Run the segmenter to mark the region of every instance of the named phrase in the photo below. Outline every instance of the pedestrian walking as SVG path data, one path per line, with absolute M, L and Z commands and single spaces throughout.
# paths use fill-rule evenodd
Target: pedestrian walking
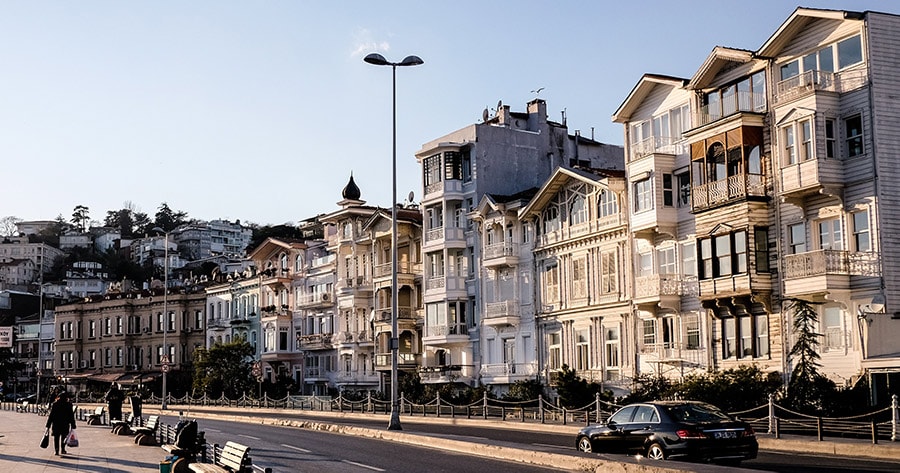
M 69 396 L 67 392 L 61 392 L 57 397 L 50 410 L 45 427 L 51 430 L 53 437 L 54 449 L 56 455 L 60 455 L 60 447 L 62 454 L 66 454 L 66 438 L 71 430 L 76 428 L 74 411 L 72 403 L 69 400 Z
M 115 383 L 113 383 L 105 396 L 108 404 L 109 416 L 110 420 L 122 420 L 122 406 L 125 398 L 124 394 Z

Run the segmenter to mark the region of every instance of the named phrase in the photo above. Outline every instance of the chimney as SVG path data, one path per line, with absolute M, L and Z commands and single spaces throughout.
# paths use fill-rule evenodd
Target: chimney
M 545 127 L 547 123 L 547 113 L 546 102 L 541 99 L 535 99 L 527 104 L 528 122 L 528 130 L 533 131 L 538 131 Z

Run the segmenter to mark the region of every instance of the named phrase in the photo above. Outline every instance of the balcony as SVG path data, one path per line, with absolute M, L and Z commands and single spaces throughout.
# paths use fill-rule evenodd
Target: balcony
M 787 200 L 799 200 L 806 196 L 819 194 L 824 191 L 830 194 L 837 194 L 843 186 L 843 169 L 842 162 L 837 159 L 812 159 L 782 167 L 780 171 L 781 187 L 781 195 Z
M 333 334 L 328 333 L 326 334 L 321 334 L 303 335 L 298 338 L 299 349 L 304 350 L 315 350 L 330 349 L 333 347 L 332 342 Z
M 563 225 L 562 228 L 540 235 L 537 242 L 539 246 L 545 246 L 568 241 L 579 238 L 618 229 L 626 224 L 626 219 L 623 213 L 617 213 L 586 222 L 574 225 Z
M 348 372 L 344 371 L 336 372 L 335 382 L 340 385 L 376 385 L 380 382 L 380 377 L 379 373 L 371 372 L 364 372 L 352 371 Z
M 408 353 L 398 352 L 398 368 L 407 370 L 417 368 L 421 363 L 421 354 L 417 353 Z M 392 362 L 392 353 L 377 353 L 375 356 L 375 369 L 381 371 L 390 370 Z
M 415 321 L 418 317 L 418 315 L 415 308 L 407 306 L 398 306 L 398 320 L 401 321 L 407 320 L 408 321 Z M 375 320 L 376 323 L 391 323 L 391 309 L 376 311 Z
M 323 368 L 315 367 L 307 367 L 304 371 L 304 381 L 328 381 L 328 371 Z
M 483 320 L 484 324 L 490 326 L 502 326 L 517 325 L 520 319 L 519 314 L 519 305 L 517 301 L 510 301 L 487 303 L 485 307 L 485 312 Z
M 697 127 L 701 127 L 719 120 L 736 114 L 742 112 L 765 113 L 767 108 L 765 94 L 763 93 L 751 93 L 746 91 L 742 91 L 727 97 L 723 97 L 722 101 L 708 105 L 702 106 L 698 112 L 694 114 L 692 123 Z
M 653 154 L 664 154 L 675 155 L 684 154 L 686 151 L 684 144 L 672 137 L 660 137 L 652 136 L 636 143 L 632 143 L 630 148 L 631 154 L 631 162 Z
M 834 73 L 827 71 L 812 70 L 784 80 L 776 84 L 774 103 L 778 105 L 821 91 L 837 93 L 843 93 L 858 89 L 866 85 L 868 81 L 866 68 L 838 73 Z
M 514 266 L 518 264 L 519 258 L 519 254 L 520 244 L 511 242 L 504 242 L 485 246 L 483 252 L 483 263 L 485 267 Z
M 318 308 L 331 307 L 333 304 L 333 299 L 330 293 L 314 293 L 312 294 L 305 294 L 298 296 L 295 303 L 297 308 Z
M 354 332 L 346 331 L 341 331 L 334 335 L 333 341 L 336 346 L 346 346 L 355 344 L 372 343 L 373 341 L 371 336 L 371 332 L 367 331 Z
M 644 360 L 652 363 L 656 362 L 669 363 L 683 363 L 695 366 L 703 366 L 706 364 L 705 357 L 705 351 L 699 345 L 699 340 L 695 343 L 664 343 L 644 344 L 641 348 L 640 353 Z
M 463 181 L 459 180 L 452 179 L 441 181 L 427 185 L 424 189 L 424 194 L 423 201 L 427 201 L 433 199 L 442 198 L 461 198 L 463 193 Z
M 261 356 L 261 360 L 266 362 L 289 361 L 297 361 L 300 357 L 299 353 L 287 350 L 274 350 L 272 351 L 266 351 L 262 352 Z
M 872 277 L 881 277 L 881 263 L 879 254 L 872 252 L 853 252 L 842 250 L 820 250 L 785 256 L 783 262 L 783 273 L 785 281 L 785 295 L 791 295 L 810 294 L 824 292 L 831 290 L 844 290 L 851 289 L 851 276 Z
M 481 366 L 480 375 L 484 384 L 506 384 L 513 383 L 519 380 L 533 378 L 537 373 L 537 367 L 536 363 L 498 363 L 494 364 L 485 364 Z
M 449 324 L 447 325 L 434 325 L 426 327 L 426 334 L 423 340 L 424 344 L 430 346 L 449 346 L 469 343 L 468 328 L 465 324 Z
M 440 365 L 442 366 L 424 367 L 419 368 L 419 374 L 420 378 L 423 383 L 447 383 L 459 380 L 463 374 L 461 365 Z
M 765 176 L 760 174 L 743 173 L 709 183 L 691 187 L 692 207 L 694 211 L 701 210 L 740 200 L 744 200 L 750 197 L 766 197 Z
M 422 264 L 402 260 L 402 257 L 397 266 L 398 270 L 397 275 L 398 279 L 398 283 L 401 287 L 405 285 L 413 286 L 417 285 L 415 281 L 422 273 Z M 374 265 L 374 276 L 375 282 L 381 285 L 390 283 L 392 275 L 392 263 L 388 262 Z M 400 255 L 404 257 L 407 255 Z
M 465 248 L 466 244 L 465 233 L 464 228 L 447 226 L 448 227 L 438 227 L 428 230 L 424 233 L 423 246 L 426 248 L 445 246 L 456 248 Z
M 697 280 L 693 277 L 684 278 L 677 274 L 655 274 L 635 278 L 634 299 L 635 304 L 658 304 L 662 307 L 679 308 L 681 296 L 697 296 Z

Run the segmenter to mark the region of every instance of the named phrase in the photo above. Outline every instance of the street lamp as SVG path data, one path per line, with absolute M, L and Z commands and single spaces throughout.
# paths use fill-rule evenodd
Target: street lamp
M 161 409 L 167 409 L 167 374 L 169 367 L 169 352 L 167 344 L 167 333 L 169 329 L 169 316 L 167 308 L 168 280 L 168 267 L 169 263 L 168 252 L 168 238 L 169 234 L 159 227 L 154 227 L 152 231 L 163 234 L 165 238 L 164 247 L 164 284 L 163 307 L 163 354 L 161 359 L 162 365 L 162 393 Z
M 392 274 L 391 291 L 391 315 L 392 329 L 390 343 L 391 354 L 391 415 L 388 430 L 402 430 L 399 417 L 398 378 L 399 335 L 398 322 L 398 254 L 397 205 L 397 178 L 396 99 L 396 67 L 401 66 L 414 66 L 424 64 L 423 60 L 417 56 L 412 55 L 408 56 L 398 63 L 388 61 L 381 55 L 377 53 L 372 53 L 363 58 L 366 63 L 381 66 L 392 66 L 392 106 L 393 123 L 392 182 L 393 188 L 391 205 L 392 235 L 391 243 L 392 251 L 391 270 Z

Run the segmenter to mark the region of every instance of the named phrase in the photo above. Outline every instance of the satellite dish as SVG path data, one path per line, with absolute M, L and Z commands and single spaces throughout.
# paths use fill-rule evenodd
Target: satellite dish
M 411 190 L 408 195 L 408 200 L 411 204 L 413 202 L 414 196 L 414 191 Z
M 502 102 L 502 100 L 499 100 L 497 104 L 497 111 L 499 114 L 501 110 L 503 105 Z
M 489 112 L 487 108 L 486 107 L 483 111 L 482 117 L 484 122 L 487 122 L 489 118 Z

